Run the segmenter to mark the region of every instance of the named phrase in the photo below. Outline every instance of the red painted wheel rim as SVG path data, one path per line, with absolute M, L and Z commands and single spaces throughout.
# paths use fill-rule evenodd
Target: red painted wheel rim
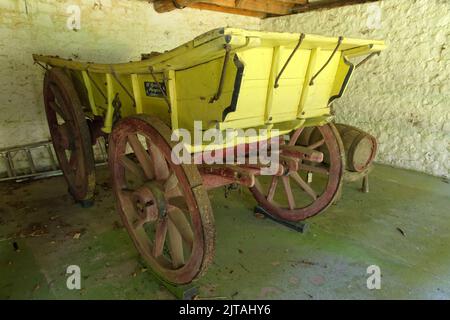
M 44 83 L 44 101 L 47 120 L 55 152 L 61 169 L 68 184 L 70 192 L 76 200 L 87 200 L 92 198 L 94 194 L 95 184 L 95 167 L 90 134 L 89 129 L 82 108 L 79 98 L 70 79 L 62 69 L 54 68 L 46 72 Z
M 122 119 L 114 129 L 110 137 L 109 158 L 113 181 L 113 188 L 117 201 L 117 208 L 130 235 L 139 252 L 157 274 L 167 281 L 177 284 L 188 283 L 197 278 L 204 272 L 213 258 L 214 240 L 214 229 L 211 206 L 205 190 L 201 183 L 201 178 L 195 166 L 191 165 L 175 165 L 171 160 L 170 129 L 155 118 L 141 115 Z
M 322 190 L 316 190 L 308 184 L 303 174 L 305 170 L 300 169 L 298 172 L 290 172 L 286 175 L 281 177 L 270 177 L 270 182 L 265 184 L 260 181 L 268 177 L 256 177 L 257 183 L 250 189 L 258 203 L 266 210 L 279 218 L 289 221 L 300 221 L 313 216 L 327 209 L 335 200 L 341 187 L 345 164 L 344 159 L 345 155 L 343 145 L 339 135 L 333 124 L 317 127 L 323 137 L 320 141 L 310 146 L 313 149 L 323 148 L 329 154 L 330 164 L 311 168 L 310 169 L 315 170 L 314 175 L 319 174 L 326 176 L 322 181 Z M 297 143 L 302 133 L 302 127 L 292 134 L 289 143 L 293 145 Z M 295 185 L 300 192 L 294 193 L 292 186 Z M 277 189 L 284 191 L 276 193 Z M 324 169 L 328 172 L 326 175 Z M 300 199 L 300 206 L 298 203 Z

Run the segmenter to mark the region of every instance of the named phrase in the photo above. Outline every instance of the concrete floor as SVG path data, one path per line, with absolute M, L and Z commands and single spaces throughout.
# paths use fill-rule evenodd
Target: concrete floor
M 217 226 L 216 261 L 199 282 L 201 297 L 245 299 L 450 299 L 450 209 L 450 188 L 448 181 L 418 173 L 378 165 L 371 177 L 371 194 L 358 192 L 359 184 L 346 184 L 342 201 L 321 215 L 308 220 L 309 230 L 304 234 L 297 233 L 266 219 L 258 219 L 253 216 L 254 201 L 248 192 L 234 192 L 225 200 L 222 188 L 210 193 Z M 83 209 L 76 205 L 66 193 L 66 186 L 62 177 L 19 184 L 2 184 L 0 190 L 0 298 L 23 299 L 174 299 L 141 264 L 136 252 L 114 209 L 107 171 L 103 169 L 99 173 L 98 197 L 94 208 Z M 66 287 L 66 267 L 74 264 L 80 266 L 82 274 L 82 290 L 69 291 Z M 368 290 L 366 286 L 366 268 L 374 263 L 382 270 L 382 290 Z

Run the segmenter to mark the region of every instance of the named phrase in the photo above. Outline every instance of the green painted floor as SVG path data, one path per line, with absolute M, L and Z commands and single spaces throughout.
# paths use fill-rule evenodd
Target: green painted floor
M 222 188 L 210 193 L 216 219 L 217 237 L 215 262 L 199 282 L 201 298 L 264 299 L 450 299 L 450 188 L 448 181 L 418 173 L 378 165 L 371 176 L 370 194 L 359 193 L 359 183 L 346 184 L 342 200 L 320 216 L 310 219 L 308 232 L 304 234 L 297 233 L 266 219 L 256 219 L 253 214 L 254 201 L 247 191 L 233 193 L 226 199 Z M 4 184 L 0 187 L 0 299 L 173 299 L 172 294 L 159 284 L 141 264 L 137 254 L 115 211 L 109 186 L 107 171 L 103 169 L 99 173 L 97 202 L 93 208 L 83 209 L 76 205 L 66 193 L 66 187 L 62 177 L 20 184 Z M 82 275 L 81 290 L 70 291 L 66 287 L 66 269 L 68 265 L 80 265 Z M 382 269 L 381 290 L 368 290 L 366 286 L 366 267 L 376 264 Z

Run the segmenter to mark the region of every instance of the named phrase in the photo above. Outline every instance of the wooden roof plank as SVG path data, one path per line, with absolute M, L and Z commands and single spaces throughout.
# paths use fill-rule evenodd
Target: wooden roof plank
M 215 4 L 216 5 L 228 8 L 235 8 L 252 11 L 274 14 L 283 15 L 291 13 L 292 8 L 295 4 L 269 0 L 202 0 L 203 3 Z
M 379 1 L 381 0 L 328 0 L 312 2 L 308 0 L 148 0 L 153 3 L 156 11 L 161 13 L 183 8 L 187 7 L 204 10 L 209 10 L 241 15 L 264 18 L 288 15 L 316 10 L 327 9 L 357 4 Z
M 293 14 L 307 12 L 317 10 L 325 9 L 329 9 L 346 6 L 351 5 L 360 4 L 364 3 L 380 1 L 381 0 L 332 0 L 330 1 L 323 1 L 303 4 L 297 5 L 293 7 L 292 12 Z
M 196 9 L 205 10 L 216 11 L 225 13 L 241 15 L 261 18 L 265 18 L 266 17 L 266 13 L 248 10 L 244 9 L 229 7 L 224 7 L 214 4 L 206 3 L 202 2 L 198 2 L 198 3 L 191 4 L 187 7 Z

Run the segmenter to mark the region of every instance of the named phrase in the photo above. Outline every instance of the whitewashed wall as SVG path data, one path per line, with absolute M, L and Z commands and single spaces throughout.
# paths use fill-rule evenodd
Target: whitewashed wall
M 334 104 L 338 121 L 357 126 L 375 135 L 381 145 L 377 161 L 399 167 L 417 170 L 440 176 L 449 176 L 450 106 L 450 50 L 449 46 L 450 22 L 450 0 L 385 0 L 376 4 L 366 4 L 313 12 L 287 17 L 263 20 L 262 29 L 274 31 L 300 32 L 373 39 L 384 39 L 389 47 L 379 58 L 375 58 L 358 70 L 349 86 L 346 96 Z M 381 9 L 381 25 L 376 24 L 377 6 Z
M 389 47 L 379 58 L 375 58 L 356 73 L 345 97 L 335 104 L 339 121 L 355 125 L 377 136 L 380 143 L 380 150 L 377 161 L 441 176 L 449 176 L 450 94 L 450 57 L 448 40 L 450 27 L 450 0 L 381 0 L 381 27 L 374 30 L 374 7 L 370 4 L 307 13 L 288 17 L 263 20 L 189 9 L 163 14 L 156 13 L 146 1 L 123 0 L 0 0 L 0 148 L 49 138 L 41 97 L 42 70 L 33 64 L 31 53 L 51 54 L 77 59 L 104 62 L 120 62 L 138 59 L 143 52 L 168 50 L 210 29 L 227 25 L 255 29 L 262 28 L 266 30 L 310 33 L 384 39 Z M 72 4 L 81 6 L 81 30 L 74 32 L 66 29 L 67 7 Z
M 50 54 L 68 58 L 100 62 L 123 62 L 140 59 L 140 53 L 169 50 L 205 32 L 217 27 L 234 26 L 259 29 L 260 19 L 204 11 L 192 10 L 175 11 L 170 13 L 158 14 L 153 10 L 153 6 L 145 1 L 131 0 L 0 0 L 0 148 L 44 140 L 49 138 L 41 94 L 43 74 L 41 67 L 33 65 L 32 53 Z M 68 18 L 67 8 L 71 5 L 79 5 L 81 9 L 81 31 L 71 31 L 65 26 Z M 4 165 L 0 158 L 0 172 L 4 171 Z

